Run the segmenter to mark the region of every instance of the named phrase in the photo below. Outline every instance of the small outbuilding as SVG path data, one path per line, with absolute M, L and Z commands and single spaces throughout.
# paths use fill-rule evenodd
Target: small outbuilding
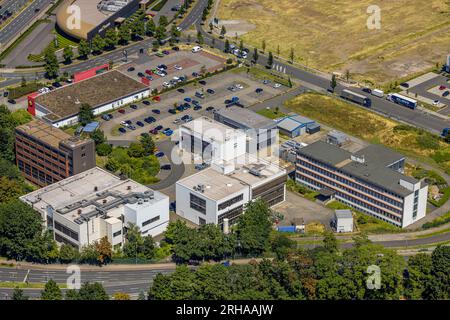
M 307 128 L 316 124 L 314 120 L 298 115 L 290 115 L 292 116 L 287 116 L 277 121 L 277 126 L 280 132 L 281 133 L 288 136 L 292 138 L 296 137 L 306 132 L 307 132 Z M 319 129 L 320 131 L 320 126 Z
M 331 223 L 333 224 L 336 231 L 336 232 L 341 233 L 353 232 L 353 216 L 351 210 L 346 209 L 344 210 L 335 210 L 335 214 L 334 221 Z

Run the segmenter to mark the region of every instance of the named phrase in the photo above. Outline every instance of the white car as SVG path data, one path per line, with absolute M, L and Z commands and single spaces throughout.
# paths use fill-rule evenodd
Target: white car
M 169 82 L 164 82 L 163 85 L 163 87 L 170 87 L 170 86 Z
M 192 49 L 192 53 L 196 53 L 201 51 L 203 49 L 199 46 L 194 46 Z
M 182 28 L 178 26 L 179 27 L 176 27 L 177 32 L 178 31 L 182 31 Z
M 434 106 L 436 106 L 440 103 L 439 100 L 434 100 L 432 104 Z
M 280 88 L 281 86 L 281 84 L 277 83 L 275 83 L 274 86 L 274 88 Z
M 175 64 L 174 69 L 178 70 L 182 70 L 183 69 L 180 65 L 176 65 Z
M 177 82 L 181 82 L 180 81 L 179 77 L 175 77 L 177 76 L 173 77 L 173 80 Z
M 242 84 L 235 84 L 235 87 L 238 89 L 243 89 L 244 88 Z
M 129 126 L 128 123 L 124 122 L 126 121 L 121 121 L 121 125 L 125 127 L 128 127 Z

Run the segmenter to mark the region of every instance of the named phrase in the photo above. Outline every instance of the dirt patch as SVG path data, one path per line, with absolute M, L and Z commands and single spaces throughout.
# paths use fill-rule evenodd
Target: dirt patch
M 226 36 L 234 36 L 236 35 L 241 36 L 255 29 L 256 27 L 257 26 L 244 20 L 221 20 L 219 23 L 219 30 L 221 30 L 222 26 L 225 26 L 226 32 Z

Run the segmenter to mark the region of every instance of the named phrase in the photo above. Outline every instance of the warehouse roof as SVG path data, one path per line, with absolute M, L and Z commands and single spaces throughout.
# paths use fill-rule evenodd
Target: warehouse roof
M 118 71 L 114 70 L 108 72 L 102 73 L 91 78 L 62 87 L 48 93 L 42 94 L 37 97 L 35 101 L 51 113 L 45 117 L 53 122 L 62 119 L 78 114 L 80 108 L 83 103 L 89 104 L 93 108 L 113 102 L 127 96 L 144 91 L 149 87 L 133 79 Z
M 217 114 L 224 117 L 236 122 L 240 124 L 248 129 L 268 129 L 273 128 L 277 125 L 274 121 L 267 118 L 255 112 L 248 109 L 237 107 L 232 107 L 228 108 L 222 108 L 214 112 Z
M 341 219 L 352 219 L 353 217 L 351 210 L 347 209 L 343 209 L 341 210 L 335 210 L 335 212 L 336 218 Z
M 370 146 L 361 150 L 357 153 L 353 154 L 336 146 L 320 141 L 316 142 L 298 150 L 298 153 L 308 156 L 319 161 L 335 167 L 349 175 L 368 182 L 396 193 L 400 195 L 407 195 L 413 192 L 399 185 L 400 179 L 414 184 L 419 181 L 414 178 L 407 176 L 387 167 L 387 166 L 405 157 L 386 148 L 379 146 Z M 355 157 L 360 158 L 361 162 L 355 160 Z
M 314 122 L 314 120 L 298 115 L 291 115 L 293 116 L 289 116 L 285 117 L 278 121 L 277 125 L 279 128 L 290 132 L 300 127 L 306 126 L 306 125 L 315 123 Z

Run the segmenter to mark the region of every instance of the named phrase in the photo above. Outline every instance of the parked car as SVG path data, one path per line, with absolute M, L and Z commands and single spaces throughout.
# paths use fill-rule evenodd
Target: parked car
M 170 164 L 167 164 L 163 165 L 160 167 L 162 171 L 163 170 L 171 170 L 171 165 Z
M 126 133 L 127 132 L 125 128 L 121 127 L 117 130 L 121 133 Z
M 257 93 L 262 93 L 263 91 L 263 89 L 262 88 L 258 88 L 254 91 Z
M 193 100 L 192 99 L 192 104 L 195 105 L 200 105 L 199 101 Z
M 212 89 L 207 89 L 207 93 L 211 94 L 215 94 L 215 91 Z
M 195 97 L 202 99 L 206 98 L 205 97 L 205 96 L 202 92 L 196 91 L 195 93 Z
M 195 105 L 193 109 L 196 111 L 200 110 L 201 108 L 202 110 L 202 106 L 200 105 L 196 105 L 196 107 Z
M 409 88 L 409 84 L 406 82 L 404 82 L 399 85 L 406 88 Z
M 165 50 L 161 52 L 165 55 L 169 55 L 171 53 L 167 50 Z
M 447 97 L 450 93 L 450 91 L 448 90 L 446 91 L 444 91 L 442 95 L 443 97 Z
M 139 75 L 137 76 L 141 78 L 145 77 L 144 73 L 140 72 L 139 71 L 137 75 Z
M 118 112 L 122 114 L 125 114 L 125 110 L 123 109 L 119 109 Z
M 200 79 L 199 84 L 204 85 L 206 85 L 206 81 L 205 80 L 201 80 Z
M 210 106 L 206 108 L 206 111 L 213 111 L 216 109 L 214 107 Z
M 141 102 L 143 103 L 143 104 L 148 106 L 149 105 L 151 104 L 150 101 L 145 100 Z
M 196 53 L 202 50 L 203 49 L 199 46 L 194 46 L 191 51 L 193 52 L 191 53 Z
M 181 88 L 178 88 L 177 91 L 181 93 L 185 93 L 185 89 Z
M 162 112 L 158 109 L 153 109 L 152 112 L 156 114 L 160 114 Z
M 176 65 L 175 64 L 174 69 L 178 70 L 182 70 L 183 69 L 180 65 Z
M 372 91 L 370 88 L 366 87 L 362 89 L 362 91 L 370 94 Z
M 174 46 L 173 48 L 172 46 L 172 50 L 177 51 L 181 50 L 180 49 L 178 46 Z M 179 28 L 178 26 L 177 29 Z
M 102 114 L 102 119 L 108 121 L 112 119 L 113 118 L 112 114 L 104 114 L 103 116 Z
M 163 129 L 163 126 L 162 125 L 157 125 L 159 126 L 155 127 L 156 131 L 157 129 L 158 131 Z
M 128 128 L 132 130 L 136 130 L 136 127 L 133 125 L 129 125 Z
M 244 88 L 242 84 L 238 83 L 238 84 L 233 85 L 238 89 L 242 90 Z
M 153 81 L 153 77 L 148 75 L 149 76 L 144 77 L 150 81 Z
M 16 104 L 16 103 L 15 99 L 8 99 L 8 102 L 11 104 Z
M 136 124 L 137 125 L 141 127 L 144 127 L 144 123 L 141 121 L 137 121 Z
M 192 75 L 193 77 L 197 77 L 200 75 L 196 72 L 193 72 Z
M 265 84 L 269 84 L 270 82 L 270 80 L 265 79 L 265 81 L 264 79 L 262 83 Z
M 433 105 L 435 106 L 439 104 L 441 102 L 438 100 L 434 100 L 432 104 Z
M 53 85 L 52 86 L 56 87 L 54 88 L 59 88 L 63 86 L 59 83 L 61 82 L 55 82 L 51 84 Z
M 441 85 L 440 87 L 439 85 L 439 90 L 442 90 L 440 91 L 447 89 L 447 87 L 443 85 Z
M 148 132 L 154 135 L 158 134 L 158 130 L 154 129 L 152 129 Z
M 165 155 L 164 152 L 159 152 L 154 155 L 159 158 L 164 156 Z
M 130 109 L 131 108 L 135 110 L 139 107 L 135 104 L 131 104 L 133 105 L 130 105 Z
M 176 114 L 176 109 L 169 109 L 168 112 L 172 114 Z
M 281 86 L 281 84 L 279 83 L 275 83 L 274 86 L 274 88 L 280 88 Z
M 134 67 L 130 67 L 126 70 L 129 72 L 131 72 L 135 71 L 135 68 Z
M 6 90 L 3 94 L 3 97 L 8 97 L 9 96 L 9 92 L 7 91 Z
M 150 116 L 145 119 L 148 123 L 152 123 L 157 121 L 156 120 L 154 117 Z
M 164 54 L 161 52 L 159 52 L 155 54 L 157 55 L 155 56 L 160 57 L 164 57 Z

